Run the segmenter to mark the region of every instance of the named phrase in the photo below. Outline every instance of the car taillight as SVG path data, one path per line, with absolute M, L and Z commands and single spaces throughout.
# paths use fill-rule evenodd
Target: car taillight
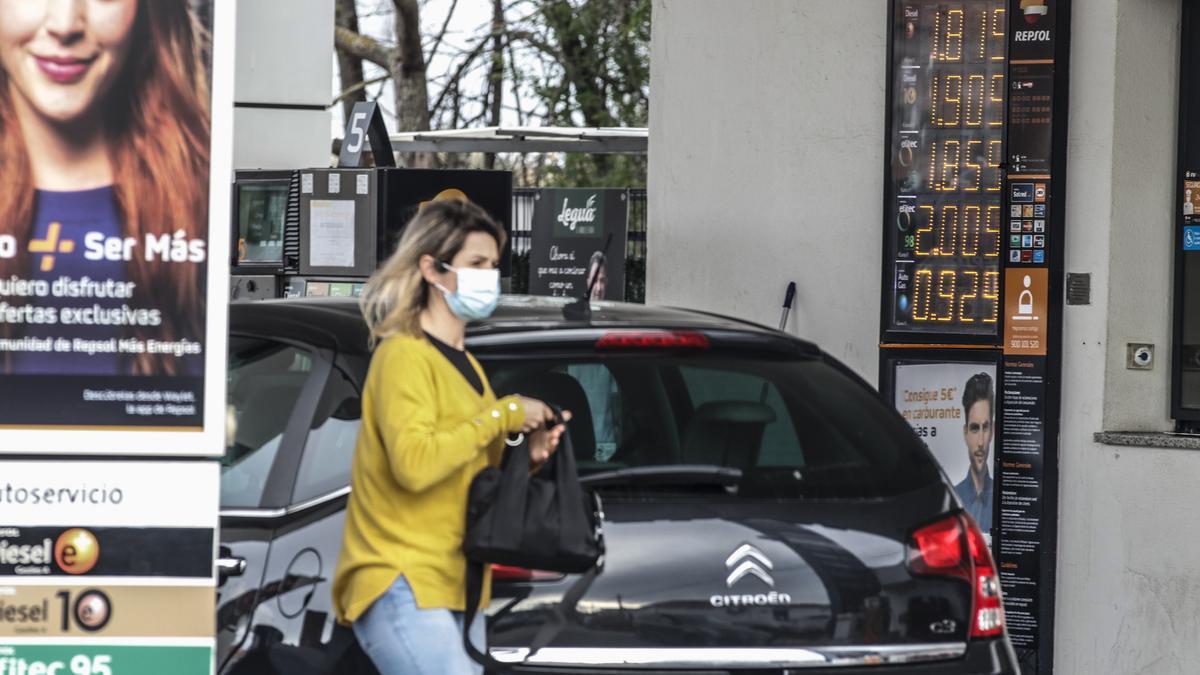
M 999 578 L 993 561 L 981 531 L 969 516 L 955 515 L 917 530 L 911 537 L 909 563 L 914 574 L 930 576 L 945 576 L 963 579 L 972 585 L 972 604 L 970 636 L 974 638 L 1000 636 L 1004 629 L 1004 618 Z
M 561 579 L 564 575 L 557 572 L 538 570 L 533 570 L 525 568 L 512 566 L 492 564 L 492 576 L 494 581 L 543 581 Z
M 604 334 L 595 344 L 596 350 L 643 349 L 707 349 L 710 345 L 708 337 L 702 333 L 682 331 L 617 331 Z
M 988 637 L 1002 635 L 1004 628 L 1004 616 L 1000 583 L 998 573 L 982 533 L 975 522 L 968 516 L 963 516 L 967 534 L 968 549 L 974 566 L 974 618 L 971 629 L 971 637 Z

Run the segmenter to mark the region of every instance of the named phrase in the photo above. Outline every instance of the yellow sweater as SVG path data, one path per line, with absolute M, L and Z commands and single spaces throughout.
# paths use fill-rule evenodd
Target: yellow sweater
M 341 553 L 333 585 L 333 601 L 339 622 L 353 623 L 403 573 L 412 588 L 419 607 L 465 609 L 465 560 L 461 551 L 469 484 L 482 467 L 499 463 L 505 433 L 519 431 L 525 412 L 516 396 L 497 401 L 478 362 L 470 360 L 484 384 L 483 395 L 478 394 L 451 362 L 423 337 L 396 336 L 384 340 L 375 351 L 364 388 L 362 420 L 353 461 L 350 493 Z M 484 605 L 489 599 L 490 583 L 484 583 Z

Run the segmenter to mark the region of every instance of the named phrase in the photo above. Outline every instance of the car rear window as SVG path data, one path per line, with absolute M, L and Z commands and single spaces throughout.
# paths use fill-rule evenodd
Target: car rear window
M 720 468 L 719 492 L 745 497 L 800 498 L 863 498 L 898 494 L 941 480 L 936 466 L 909 427 L 870 390 L 823 359 L 707 353 L 688 355 L 654 353 L 566 358 L 486 361 L 492 386 L 500 394 L 517 393 L 545 400 L 574 413 L 569 429 L 581 476 L 620 486 L 623 474 L 638 473 L 637 484 L 645 489 L 681 489 L 688 486 L 688 467 L 696 467 L 692 481 L 706 483 L 701 467 Z M 674 479 L 657 482 L 652 478 L 659 473 Z

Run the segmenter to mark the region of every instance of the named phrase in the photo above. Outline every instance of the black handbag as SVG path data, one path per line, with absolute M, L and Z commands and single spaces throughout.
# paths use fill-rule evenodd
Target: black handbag
M 579 482 L 569 434 L 563 433 L 556 451 L 538 473 L 530 475 L 528 439 L 523 435 L 514 443 L 509 443 L 501 467 L 489 467 L 480 471 L 473 480 L 469 490 L 463 551 L 467 560 L 466 589 L 466 608 L 463 634 L 464 646 L 471 657 L 491 670 L 502 671 L 507 667 L 476 649 L 468 640 L 469 628 L 481 601 L 485 564 L 498 564 L 532 569 L 584 575 L 564 596 L 557 615 L 562 618 L 562 605 L 570 611 L 596 575 L 603 553 L 599 500 L 583 490 Z M 557 631 L 553 625 L 542 629 L 531 646 L 531 654 L 550 640 Z

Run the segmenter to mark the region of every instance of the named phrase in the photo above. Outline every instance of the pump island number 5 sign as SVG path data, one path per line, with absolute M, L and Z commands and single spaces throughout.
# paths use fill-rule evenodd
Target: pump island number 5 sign
M 0 259 L 0 447 L 5 451 L 102 452 L 85 432 L 98 429 L 128 432 L 137 439 L 121 445 L 127 451 L 168 452 L 206 447 L 201 431 L 218 426 L 221 391 L 205 391 L 205 371 L 219 372 L 224 355 L 224 307 L 210 291 L 222 287 L 222 237 L 210 237 L 212 204 L 228 197 L 221 169 L 212 169 L 209 20 L 212 3 L 160 0 L 149 2 L 90 3 L 84 13 L 72 3 L 16 2 L 0 4 Z M 51 27 L 56 13 L 86 14 L 87 29 L 68 39 Z M 163 432 L 176 438 L 188 431 L 196 440 L 164 444 Z

